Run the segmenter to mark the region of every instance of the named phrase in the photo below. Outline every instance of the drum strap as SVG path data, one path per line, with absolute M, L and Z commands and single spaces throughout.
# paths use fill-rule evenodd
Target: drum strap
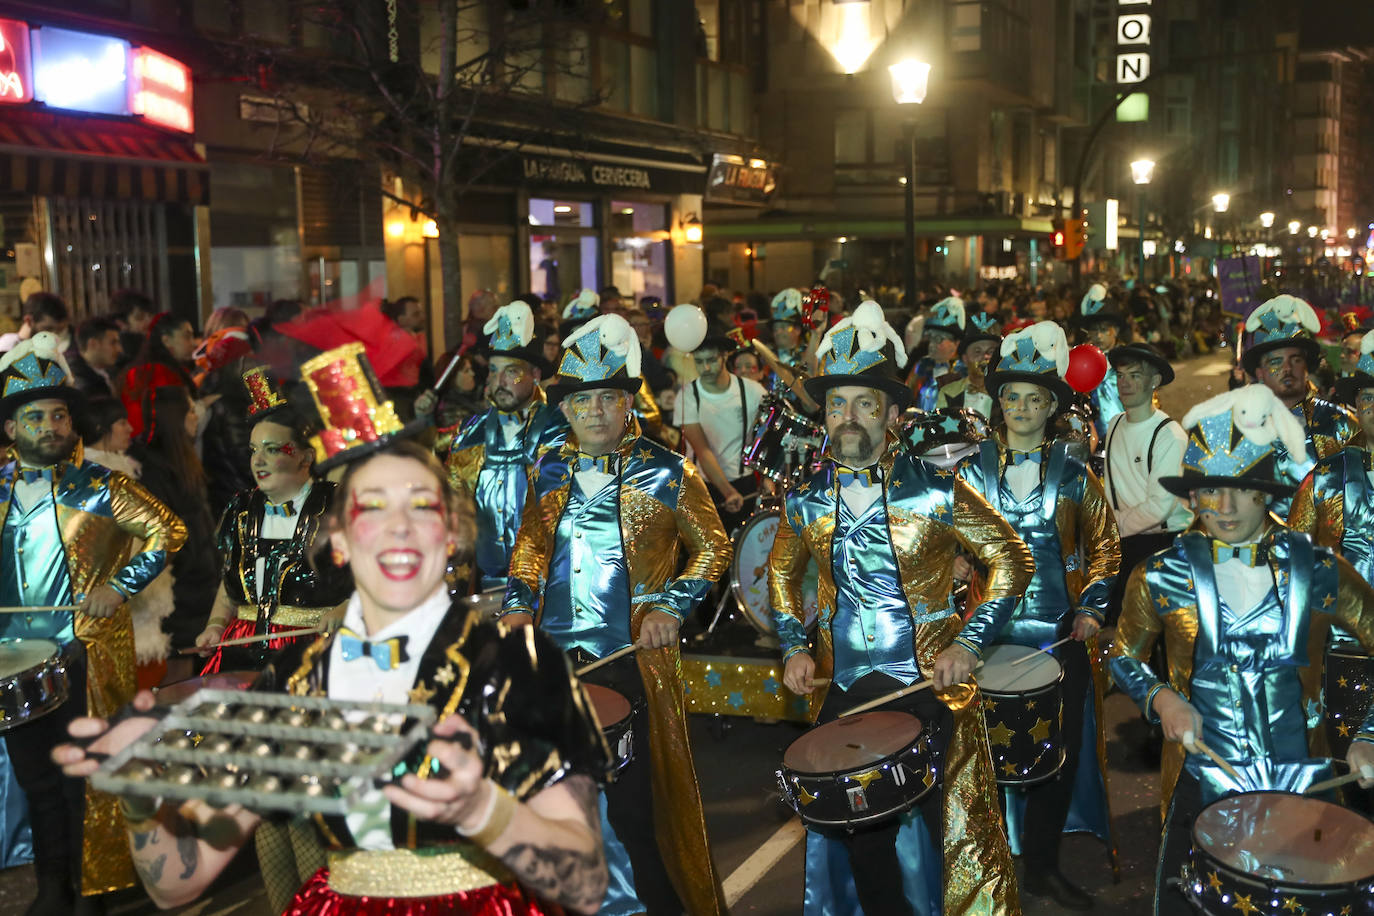
M 1120 419 L 1113 422 L 1104 451 L 1107 457 L 1106 474 L 1110 500 L 1113 509 L 1119 511 L 1120 505 L 1115 490 L 1114 482 L 1110 473 L 1110 446 L 1120 425 L 1126 421 L 1123 413 Z M 1159 434 L 1169 423 L 1173 422 L 1171 418 L 1165 417 L 1154 429 L 1146 452 L 1147 479 L 1152 473 L 1153 453 Z M 1159 524 L 1162 530 L 1167 523 L 1167 519 Z

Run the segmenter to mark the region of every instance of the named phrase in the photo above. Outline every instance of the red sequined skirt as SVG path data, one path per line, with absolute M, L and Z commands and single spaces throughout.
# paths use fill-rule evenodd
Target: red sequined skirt
M 517 886 L 494 884 L 471 890 L 431 897 L 358 897 L 341 895 L 329 887 L 328 869 L 321 869 L 299 890 L 283 916 L 564 916 L 564 911 L 559 907 L 535 900 Z
M 256 621 L 236 618 L 227 625 L 220 637 L 221 642 L 254 635 Z M 200 677 L 218 673 L 222 670 L 224 649 L 220 648 L 211 655 L 200 673 Z M 313 639 L 317 637 L 313 636 L 266 640 L 266 644 L 269 649 L 275 651 L 293 643 L 297 639 Z M 276 633 L 299 628 L 268 624 L 268 633 Z

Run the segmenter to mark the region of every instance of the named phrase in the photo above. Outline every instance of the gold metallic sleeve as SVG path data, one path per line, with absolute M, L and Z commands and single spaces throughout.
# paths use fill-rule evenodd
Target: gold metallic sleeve
M 1335 550 L 1340 549 L 1344 532 L 1343 513 L 1343 494 L 1338 492 L 1325 499 L 1319 497 L 1315 489 L 1315 471 L 1306 476 L 1293 497 L 1287 522 L 1288 527 L 1311 535 L 1315 544 Z
M 1374 654 L 1374 588 L 1362 578 L 1352 565 L 1342 557 L 1332 557 L 1337 566 L 1337 593 L 1333 604 L 1329 608 L 1337 623 L 1358 640 L 1365 651 Z
M 109 481 L 112 515 L 121 530 L 144 541 L 141 553 L 161 551 L 171 554 L 180 549 L 187 537 L 185 525 L 172 511 L 138 483 L 121 473 L 111 473 Z
M 715 582 L 727 571 L 733 555 L 733 547 L 699 471 L 691 461 L 683 460 L 684 472 L 675 517 L 679 534 L 687 552 L 686 563 L 678 578 L 699 579 Z
M 954 485 L 954 511 L 953 528 L 964 547 L 989 568 L 989 577 L 981 599 L 985 603 L 1009 597 L 1019 597 L 1025 593 L 1034 575 L 1034 562 L 1028 548 L 1004 518 L 996 512 L 984 498 L 961 478 L 956 478 Z
M 503 613 L 518 612 L 535 613 L 547 574 L 553 542 L 552 534 L 557 522 L 556 515 L 550 524 L 543 515 L 547 508 L 539 498 L 532 479 L 537 472 L 537 467 L 531 470 L 531 479 L 519 530 L 512 548 L 507 591 Z
M 1084 574 L 1084 591 L 1095 583 L 1116 578 L 1120 571 L 1121 549 L 1119 532 L 1114 515 L 1107 501 L 1099 478 L 1089 469 L 1086 478 L 1084 496 L 1080 509 L 1079 535 L 1086 562 Z
M 784 615 L 795 620 L 798 628 L 805 628 L 805 614 L 802 598 L 802 583 L 810 554 L 802 537 L 795 531 L 791 522 L 785 516 L 780 521 L 768 559 L 768 586 L 771 606 L 775 615 Z M 794 647 L 782 646 L 784 654 Z

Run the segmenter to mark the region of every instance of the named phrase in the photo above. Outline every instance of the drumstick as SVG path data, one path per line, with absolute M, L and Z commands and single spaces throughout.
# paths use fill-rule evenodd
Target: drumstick
M 1304 791 L 1303 795 L 1314 795 L 1364 778 L 1360 771 L 1353 771 L 1343 776 L 1333 778 L 1313 784 Z
M 861 704 L 841 713 L 838 717 L 845 717 L 869 710 L 910 694 L 934 686 L 934 679 L 927 679 Z M 983 667 L 983 662 L 979 661 L 974 670 Z
M 1066 637 L 1046 647 L 1037 650 L 1015 661 L 1009 663 L 1008 667 L 1014 667 L 1036 658 L 1038 654 L 1048 654 L 1054 649 L 1071 641 L 1074 637 Z
M 579 677 L 620 658 L 634 652 L 640 647 L 636 645 L 630 645 L 614 652 L 587 665 L 574 671 L 574 674 Z
M 179 650 L 179 654 L 187 655 L 229 647 L 276 639 L 283 639 L 318 634 L 324 632 L 322 627 L 313 627 L 279 631 L 279 632 L 242 637 L 217 643 L 207 646 L 186 648 Z
M 831 678 L 812 678 L 809 685 L 813 688 L 828 686 L 831 682 Z
M 1239 773 L 1226 761 L 1217 754 L 1199 739 L 1195 739 L 1193 745 L 1196 749 L 1208 757 L 1219 767 L 1230 776 L 1239 784 L 1243 784 L 1243 781 Z
M 0 613 L 54 612 L 76 611 L 79 606 L 73 605 L 68 606 L 20 606 L 0 607 Z

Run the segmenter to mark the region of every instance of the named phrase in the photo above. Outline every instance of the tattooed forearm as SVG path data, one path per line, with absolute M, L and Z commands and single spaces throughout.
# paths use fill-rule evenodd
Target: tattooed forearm
M 190 878 L 195 872 L 199 863 L 199 851 L 197 837 L 193 836 L 178 836 L 176 842 L 177 851 L 183 867 L 183 872 L 179 875 L 179 879 L 184 881 Z
M 500 857 L 527 888 L 570 909 L 585 912 L 595 912 L 601 904 L 608 882 L 601 839 L 598 788 L 588 776 L 571 776 L 561 783 L 572 795 L 582 810 L 585 822 L 592 835 L 592 843 L 589 851 L 529 843 L 516 843 Z
M 144 881 L 153 885 L 158 884 L 161 880 L 167 857 L 166 853 L 151 857 L 134 856 L 133 860 L 135 867 Z

